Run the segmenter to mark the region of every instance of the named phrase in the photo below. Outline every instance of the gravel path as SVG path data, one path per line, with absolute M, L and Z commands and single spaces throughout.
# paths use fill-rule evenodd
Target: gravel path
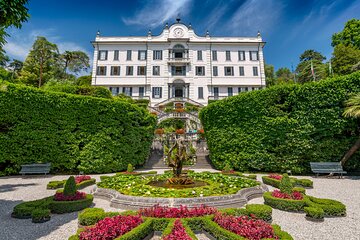
M 10 215 L 14 206 L 20 202 L 34 200 L 48 196 L 53 195 L 56 190 L 46 190 L 46 185 L 49 181 L 66 179 L 68 176 L 27 176 L 25 177 L 0 177 L 0 240 L 6 240 L 10 239 L 19 240 L 33 240 L 37 239 L 46 240 L 61 240 L 66 239 L 77 231 L 77 213 L 61 214 L 62 215 L 52 214 L 50 221 L 40 224 L 33 224 L 30 219 L 13 219 Z M 338 218 L 326 218 L 324 222 L 320 223 L 316 223 L 310 222 L 305 219 L 305 214 L 292 213 L 276 210 L 273 211 L 273 223 L 279 224 L 284 230 L 289 232 L 295 239 L 304 240 L 315 239 L 324 239 L 328 240 L 337 239 L 351 240 L 360 239 L 360 178 L 331 179 L 317 178 L 311 178 L 314 182 L 314 189 L 307 190 L 308 194 L 312 196 L 335 199 L 341 201 L 347 206 L 347 216 Z M 116 211 L 116 209 L 110 207 L 108 201 L 94 198 L 94 207 L 98 207 L 103 208 L 107 211 Z M 262 197 L 250 201 L 250 203 L 263 203 Z M 90 192 L 92 185 L 82 191 Z M 93 175 L 94 176 L 99 182 L 99 175 Z

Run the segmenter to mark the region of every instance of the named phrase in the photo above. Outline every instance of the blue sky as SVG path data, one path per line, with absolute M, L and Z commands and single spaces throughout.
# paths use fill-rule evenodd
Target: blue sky
M 48 0 L 29 0 L 28 6 L 31 17 L 28 22 L 23 24 L 23 29 L 10 29 L 11 37 L 7 39 L 8 43 L 5 47 L 8 55 L 16 59 L 24 60 L 36 36 L 46 36 L 48 40 L 58 44 L 60 51 L 69 50 L 81 50 L 87 52 L 91 57 L 93 49 L 90 43 L 95 37 L 96 31 L 100 30 L 102 35 L 109 36 L 146 35 L 149 28 L 156 35 L 161 32 L 166 22 L 172 23 L 180 13 L 182 23 L 191 23 L 197 35 L 204 35 L 207 29 L 214 36 L 256 36 L 257 30 L 261 31 L 263 38 L 267 43 L 265 47 L 265 59 L 268 64 L 273 64 L 275 68 L 296 66 L 300 54 L 307 49 L 314 49 L 321 52 L 329 59 L 332 53 L 331 40 L 331 35 L 335 32 L 341 31 L 346 21 L 352 18 L 360 18 L 360 0 L 219 0 L 119 0 L 115 1 L 75 0 L 64 0 L 60 1 Z

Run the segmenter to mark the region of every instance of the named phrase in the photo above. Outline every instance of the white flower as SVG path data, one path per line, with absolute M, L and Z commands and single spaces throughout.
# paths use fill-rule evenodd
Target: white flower
M 200 194 L 200 197 L 203 197 L 203 194 Z
M 193 189 L 192 194 L 196 194 L 196 193 Z

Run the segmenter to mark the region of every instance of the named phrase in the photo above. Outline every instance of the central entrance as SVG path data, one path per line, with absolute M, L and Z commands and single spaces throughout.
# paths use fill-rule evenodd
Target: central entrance
M 179 79 L 175 80 L 174 79 L 173 83 L 169 84 L 169 98 L 188 98 L 189 96 L 189 84 L 186 84 L 183 80 Z
M 175 87 L 175 97 L 184 97 L 183 91 L 183 87 Z

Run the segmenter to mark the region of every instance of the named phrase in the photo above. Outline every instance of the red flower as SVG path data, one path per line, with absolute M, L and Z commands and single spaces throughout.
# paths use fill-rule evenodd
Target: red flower
M 76 176 L 75 179 L 76 184 L 80 183 L 84 181 L 92 179 L 90 178 L 92 177 L 85 175 L 78 175 L 80 176 Z
M 217 212 L 216 208 L 210 207 L 205 206 L 203 205 L 199 207 L 190 208 L 190 209 L 185 206 L 181 206 L 178 208 L 164 207 L 157 205 L 154 206 L 150 208 L 141 209 L 139 210 L 139 214 L 145 217 L 166 218 L 183 218 L 196 217 L 213 214 Z
M 282 175 L 275 174 L 271 174 L 267 177 L 272 178 L 277 180 L 281 180 L 282 179 Z
M 214 222 L 215 222 L 222 227 L 234 233 L 244 237 L 250 240 L 259 240 L 264 238 L 268 238 L 279 239 L 275 236 L 274 231 L 271 225 L 262 220 L 252 219 L 246 216 L 241 216 L 237 217 L 220 213 L 216 213 L 214 218 Z
M 84 199 L 86 198 L 86 194 L 87 193 L 83 192 L 76 191 L 76 194 L 72 196 L 66 196 L 61 192 L 57 192 L 54 196 L 54 200 L 57 201 L 75 201 L 79 200 Z
M 184 129 L 177 129 L 176 132 L 176 134 L 184 134 L 185 133 Z
M 303 199 L 303 195 L 300 192 L 296 191 L 295 191 L 291 194 L 284 193 L 278 190 L 274 190 L 271 195 L 276 198 L 287 199 L 297 200 L 301 200 Z
M 144 222 L 140 216 L 123 216 L 119 215 L 121 216 L 117 216 L 110 218 L 108 217 L 104 219 L 99 221 L 94 227 L 86 228 L 85 231 L 81 232 L 79 236 L 79 240 L 111 240 L 116 238 L 130 231 L 134 228 Z
M 171 233 L 163 238 L 161 239 L 166 240 L 192 240 L 188 234 L 187 235 L 186 231 L 181 222 L 180 219 L 176 219 L 174 226 Z

